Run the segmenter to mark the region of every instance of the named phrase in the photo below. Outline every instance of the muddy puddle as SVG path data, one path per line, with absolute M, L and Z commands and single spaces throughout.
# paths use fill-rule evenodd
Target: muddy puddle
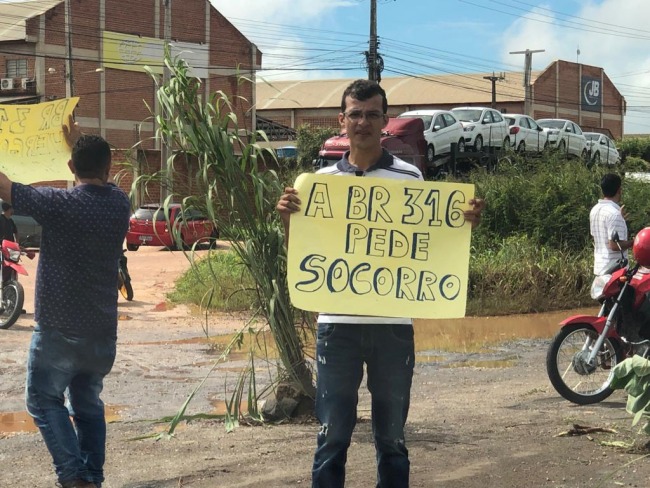
M 443 367 L 464 367 L 503 368 L 512 366 L 517 360 L 516 352 L 508 344 L 520 340 L 549 339 L 557 333 L 561 321 L 573 315 L 584 314 L 594 314 L 598 310 L 591 308 L 537 314 L 518 314 L 505 316 L 483 317 L 467 317 L 458 319 L 414 320 L 416 355 L 416 363 L 437 364 Z M 241 349 L 233 348 L 226 361 L 231 362 L 245 360 L 251 352 L 252 346 L 254 355 L 264 357 L 263 350 L 269 358 L 277 358 L 277 351 L 270 334 L 263 334 L 254 339 L 250 336 L 243 341 Z M 224 351 L 231 340 L 233 336 L 217 336 L 208 338 L 192 339 L 209 345 L 217 355 Z M 306 349 L 308 356 L 314 356 L 314 343 L 308 343 Z
M 507 368 L 516 365 L 518 358 L 517 351 L 522 341 L 551 338 L 559 328 L 559 322 L 572 315 L 597 313 L 593 308 L 549 313 L 487 317 L 466 317 L 461 319 L 419 320 L 414 321 L 416 353 L 416 363 L 425 367 L 450 368 Z M 238 375 L 245 368 L 250 356 L 276 358 L 278 352 L 269 333 L 254 335 L 244 335 L 240 348 L 234 347 L 227 356 L 223 357 L 234 336 L 228 335 L 205 337 L 196 337 L 164 341 L 133 343 L 144 346 L 195 344 L 205 348 L 206 354 L 203 359 L 193 364 L 197 367 L 204 367 L 220 358 L 218 369 L 227 374 Z M 37 431 L 32 419 L 25 411 L 0 413 L 0 438 L 17 434 Z M 120 421 L 123 407 L 112 405 L 106 405 L 107 422 Z M 222 400 L 214 400 L 212 415 L 224 416 L 228 408 Z M 314 343 L 309 343 L 306 348 L 307 356 L 314 356 Z
M 511 367 L 517 358 L 506 344 L 518 340 L 549 339 L 558 331 L 560 322 L 570 316 L 580 314 L 594 314 L 598 310 L 591 308 L 580 309 L 539 314 L 520 314 L 505 316 L 483 317 L 468 317 L 457 319 L 414 320 L 416 355 L 416 363 L 437 364 L 443 367 L 469 367 L 500 368 Z M 237 371 L 241 370 L 240 366 L 233 363 L 248 361 L 251 354 L 256 357 L 277 358 L 277 350 L 270 333 L 256 335 L 244 335 L 241 341 L 240 347 L 233 347 L 227 357 L 221 359 L 225 363 L 221 368 Z M 139 344 L 146 345 L 196 344 L 204 346 L 210 355 L 216 358 L 222 356 L 231 343 L 233 336 L 196 337 L 160 342 L 144 342 Z M 314 357 L 314 344 L 310 341 L 306 346 L 307 356 Z
M 420 320 L 414 321 L 416 353 L 416 362 L 422 364 L 434 364 L 440 367 L 450 368 L 465 367 L 492 368 L 505 368 L 513 366 L 517 362 L 516 347 L 508 345 L 520 340 L 549 339 L 557 333 L 561 321 L 572 315 L 598 313 L 594 308 L 536 314 L 523 314 L 489 317 L 467 317 L 459 319 Z
M 20 433 L 28 433 L 37 432 L 38 430 L 31 416 L 25 411 L 18 411 L 16 412 L 8 412 L 0 413 L 0 438 L 10 435 Z M 121 420 L 120 412 L 126 407 L 111 405 L 106 405 L 105 409 L 106 421 L 109 423 Z

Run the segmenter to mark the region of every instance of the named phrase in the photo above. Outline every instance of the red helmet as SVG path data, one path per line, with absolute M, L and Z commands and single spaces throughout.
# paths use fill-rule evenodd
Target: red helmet
M 634 257 L 638 264 L 642 266 L 650 266 L 650 227 L 646 227 L 637 233 L 634 239 L 633 244 L 633 253 Z

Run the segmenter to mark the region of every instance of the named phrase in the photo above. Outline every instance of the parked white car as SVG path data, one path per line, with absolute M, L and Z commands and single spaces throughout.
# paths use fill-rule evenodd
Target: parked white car
M 594 132 L 585 132 L 584 135 L 587 140 L 587 145 L 592 162 L 597 163 L 612 164 L 616 164 L 620 163 L 620 154 L 614 142 L 607 136 L 603 134 Z
M 461 124 L 450 111 L 444 110 L 419 110 L 415 111 L 411 111 L 400 114 L 397 118 L 421 118 L 424 124 L 424 136 L 427 143 L 426 159 L 428 167 L 435 165 L 435 160 L 451 152 L 451 143 L 457 143 L 459 151 L 464 151 L 465 147 L 465 141 L 463 135 L 463 128 Z
M 482 107 L 458 107 L 450 110 L 463 125 L 465 142 L 467 146 L 472 146 L 475 151 L 481 151 L 485 145 L 498 148 L 510 148 L 510 140 L 507 123 L 500 112 L 494 109 Z
M 505 114 L 503 116 L 509 125 L 509 131 L 512 148 L 520 153 L 531 152 L 542 152 L 547 144 L 548 136 L 544 129 L 537 124 L 534 119 L 526 115 L 520 114 Z
M 586 160 L 588 155 L 586 139 L 580 127 L 572 121 L 564 119 L 539 119 L 535 121 L 548 133 L 549 148 L 557 149 L 559 152 L 568 156 L 574 156 Z

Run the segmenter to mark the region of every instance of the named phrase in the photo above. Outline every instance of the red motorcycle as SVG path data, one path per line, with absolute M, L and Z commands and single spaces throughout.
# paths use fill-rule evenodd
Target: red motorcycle
M 21 256 L 25 255 L 31 259 L 34 259 L 34 252 L 22 250 L 18 243 L 4 239 L 1 246 L 0 275 L 2 278 L 2 287 L 0 287 L 0 329 L 8 329 L 15 323 L 22 312 L 24 300 L 24 291 L 22 286 L 17 279 L 18 274 L 28 275 L 28 273 L 20 263 Z
M 636 354 L 646 357 L 650 356 L 650 267 L 650 230 L 649 226 L 638 233 L 633 242 L 633 253 L 637 264 L 630 268 L 621 248 L 621 258 L 606 271 L 605 275 L 610 275 L 597 299 L 602 304 L 598 315 L 575 315 L 561 322 L 561 328 L 550 344 L 546 359 L 547 374 L 556 391 L 567 400 L 580 405 L 598 403 L 612 394 L 611 384 L 614 367 L 626 358 Z M 618 243 L 618 234 L 611 239 Z

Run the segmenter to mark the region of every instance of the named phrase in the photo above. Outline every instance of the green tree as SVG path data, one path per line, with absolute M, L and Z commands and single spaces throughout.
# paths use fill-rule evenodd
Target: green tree
M 297 139 L 298 163 L 304 167 L 311 167 L 313 160 L 317 159 L 319 154 L 320 149 L 325 141 L 329 138 L 339 133 L 339 129 L 316 127 L 312 127 L 307 124 L 299 127 L 297 131 Z

